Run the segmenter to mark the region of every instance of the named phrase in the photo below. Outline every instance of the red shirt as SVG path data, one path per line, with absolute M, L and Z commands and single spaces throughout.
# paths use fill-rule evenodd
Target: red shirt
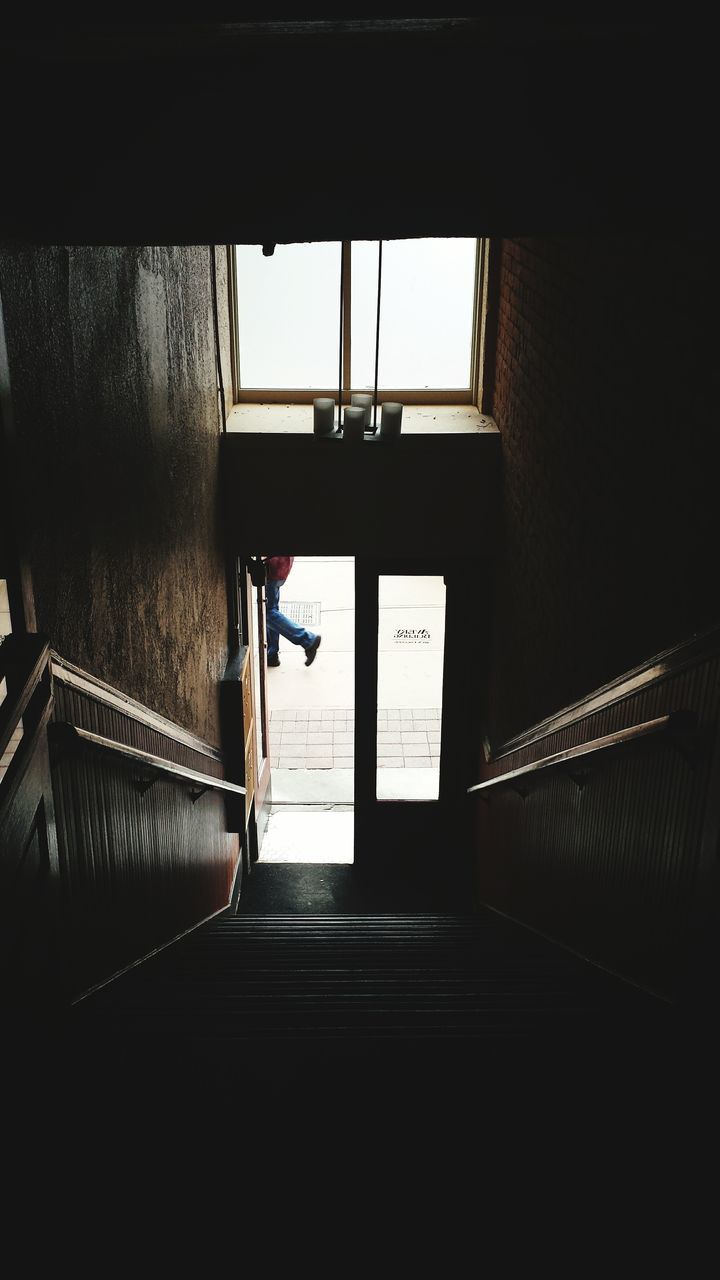
M 294 556 L 267 556 L 266 563 L 267 577 L 269 581 L 284 581 L 288 576 L 294 561 Z

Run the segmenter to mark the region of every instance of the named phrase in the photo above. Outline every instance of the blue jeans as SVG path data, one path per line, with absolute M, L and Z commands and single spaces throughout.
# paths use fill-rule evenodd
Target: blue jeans
M 316 634 L 295 623 L 279 611 L 279 603 L 280 589 L 284 584 L 284 580 L 266 581 L 266 623 L 267 629 L 268 659 L 278 656 L 280 635 L 294 643 L 308 649 L 316 638 Z

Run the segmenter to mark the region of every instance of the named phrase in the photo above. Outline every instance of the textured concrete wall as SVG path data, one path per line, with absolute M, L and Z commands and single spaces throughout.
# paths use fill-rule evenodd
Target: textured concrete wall
M 217 685 L 226 661 L 227 615 L 217 502 L 220 419 L 216 382 L 209 247 L 173 248 L 24 248 L 0 254 L 0 287 L 4 305 L 15 414 L 24 472 L 18 476 L 28 517 L 28 548 L 35 589 L 38 625 L 62 655 L 216 744 L 218 740 Z M 220 314 L 223 310 L 224 269 L 220 254 Z
M 718 394 L 716 343 L 717 254 L 708 240 L 647 237 L 578 237 L 504 241 L 501 249 L 496 388 L 492 409 L 501 433 L 503 460 L 503 555 L 498 568 L 492 663 L 490 735 L 493 742 L 515 733 L 718 617 L 715 567 L 720 530 L 717 476 L 712 465 Z
M 225 412 L 227 418 L 233 405 L 233 393 L 231 351 L 232 336 L 231 331 L 228 268 L 228 246 L 224 245 L 214 245 L 218 316 L 218 331 Z

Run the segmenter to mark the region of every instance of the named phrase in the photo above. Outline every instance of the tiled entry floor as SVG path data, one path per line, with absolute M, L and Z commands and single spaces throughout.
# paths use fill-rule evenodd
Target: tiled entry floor
M 353 767 L 354 741 L 354 710 L 333 708 L 328 710 L 310 709 L 271 710 L 270 734 L 271 767 L 285 769 L 341 769 Z M 439 768 L 441 717 L 440 709 L 418 709 L 392 709 L 378 711 L 378 768 Z
M 354 812 L 352 806 L 336 805 L 296 806 L 285 804 L 272 808 L 260 851 L 260 861 L 264 863 L 353 863 Z

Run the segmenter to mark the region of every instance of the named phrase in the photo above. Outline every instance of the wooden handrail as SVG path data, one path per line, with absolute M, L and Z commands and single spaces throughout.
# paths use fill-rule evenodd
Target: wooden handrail
M 191 783 L 203 791 L 211 789 L 238 794 L 247 795 L 245 787 L 190 769 L 149 753 L 91 732 L 66 722 L 57 722 L 50 726 L 50 734 L 54 740 L 70 744 L 83 743 L 160 773 L 178 781 Z
M 0 646 L 0 677 L 5 677 L 12 670 L 20 674 L 19 686 L 8 690 L 8 696 L 0 705 L 0 757 L 2 756 L 33 695 L 43 676 L 49 660 L 49 645 L 43 637 L 34 636 L 8 637 Z
M 677 711 L 629 727 L 553 754 L 536 761 L 505 772 L 495 777 L 467 788 L 467 794 L 486 790 L 504 784 L 510 783 L 523 776 L 553 767 L 581 757 L 626 744 L 647 736 L 670 731 L 679 731 L 686 732 L 695 725 L 694 714 L 686 711 Z
M 499 744 L 491 744 L 486 737 L 484 744 L 484 753 L 487 764 L 491 764 L 530 746 L 553 733 L 565 730 L 591 716 L 629 698 L 670 677 L 695 666 L 720 652 L 720 622 L 652 657 L 575 702 Z
M 223 761 L 221 752 L 184 728 L 162 716 L 95 676 L 70 663 L 52 649 L 50 655 L 53 681 L 78 691 L 86 697 L 102 703 L 130 719 L 196 752 L 205 755 L 218 762 Z

